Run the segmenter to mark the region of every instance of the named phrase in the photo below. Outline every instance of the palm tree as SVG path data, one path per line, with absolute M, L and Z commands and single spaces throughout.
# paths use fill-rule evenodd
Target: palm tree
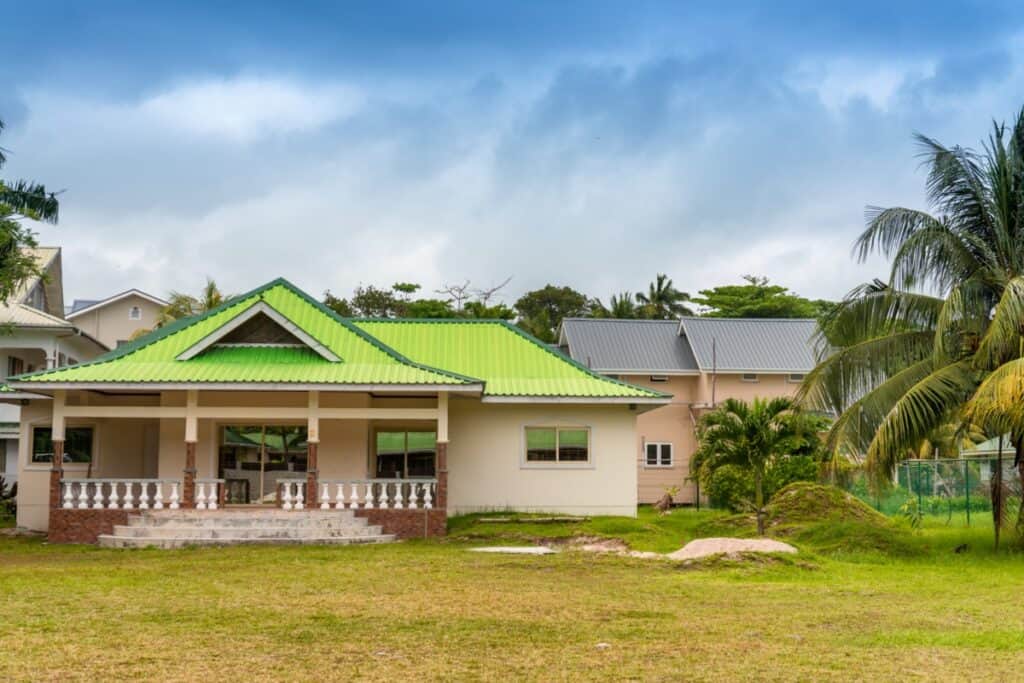
M 817 434 L 808 417 L 796 409 L 792 399 L 780 397 L 768 400 L 755 398 L 751 404 L 732 398 L 727 399 L 716 409 L 702 417 L 698 425 L 699 446 L 691 462 L 691 471 L 700 479 L 704 480 L 719 467 L 731 465 L 749 470 L 753 475 L 755 496 L 754 505 L 759 535 L 764 535 L 764 484 L 766 472 L 781 458 L 791 455 L 802 455 L 817 447 Z
M 633 294 L 627 291 L 624 291 L 617 295 L 612 295 L 610 299 L 610 306 L 608 310 L 609 317 L 624 319 L 631 319 L 637 317 L 637 308 Z
M 658 273 L 655 281 L 650 283 L 647 293 L 640 292 L 636 294 L 636 298 L 641 304 L 642 317 L 657 319 L 669 319 L 684 316 L 693 315 L 693 311 L 683 303 L 690 301 L 690 295 L 675 288 L 671 279 L 664 274 Z
M 199 296 L 195 296 L 173 290 L 168 297 L 168 305 L 164 307 L 157 326 L 159 327 L 178 319 L 200 314 L 210 311 L 230 299 L 234 295 L 224 295 L 219 289 L 215 281 L 207 276 L 206 283 Z
M 57 223 L 59 205 L 55 194 L 46 191 L 43 185 L 29 181 L 17 180 L 13 181 L 0 181 L 0 301 L 6 301 L 24 281 L 41 273 L 40 266 L 35 256 L 29 249 L 37 245 L 35 233 L 22 223 L 23 219 Z M 3 148 L 0 148 L 0 168 L 7 162 Z M 0 120 L 0 132 L 5 124 Z
M 927 196 L 935 215 L 907 208 L 867 209 L 867 227 L 855 244 L 855 253 L 862 262 L 877 251 L 892 260 L 888 283 L 873 282 L 857 288 L 822 321 L 818 344 L 820 363 L 803 384 L 801 399 L 806 405 L 838 413 L 827 442 L 836 452 L 867 453 L 867 466 L 880 481 L 888 478 L 899 459 L 941 427 L 980 431 L 990 436 L 1009 433 L 1019 467 L 1024 451 L 1024 416 L 1018 408 L 1024 392 L 1014 394 L 1014 378 L 1024 378 L 1024 208 L 1024 108 L 1011 131 L 998 122 L 981 152 L 945 145 L 922 135 L 916 136 L 928 169 Z

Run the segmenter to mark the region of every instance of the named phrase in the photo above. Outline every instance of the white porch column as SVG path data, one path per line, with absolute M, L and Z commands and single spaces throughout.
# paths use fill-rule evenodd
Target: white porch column
M 185 426 L 185 446 L 186 452 L 185 467 L 183 473 L 182 499 L 181 504 L 183 508 L 194 508 L 196 500 L 195 496 L 196 462 L 196 446 L 198 438 L 198 420 L 196 414 L 198 406 L 198 390 L 187 390 L 186 395 Z
M 307 471 L 306 500 L 311 508 L 315 506 L 319 496 L 318 461 L 319 429 L 319 391 L 308 391 L 307 439 Z
M 65 440 L 65 417 L 64 413 L 66 402 L 66 390 L 56 390 L 52 402 L 51 440 L 53 451 L 50 474 L 50 492 L 49 501 L 51 510 L 59 508 L 61 504 L 61 481 L 63 473 L 64 444 Z
M 437 399 L 436 471 L 437 485 L 435 504 L 438 509 L 447 510 L 448 469 L 447 464 L 447 448 L 449 441 L 448 409 L 449 397 L 448 392 L 439 392 Z

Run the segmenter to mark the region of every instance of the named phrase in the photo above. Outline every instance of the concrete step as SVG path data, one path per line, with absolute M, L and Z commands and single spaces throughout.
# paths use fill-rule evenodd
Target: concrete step
M 287 526 L 313 528 L 325 528 L 340 525 L 362 525 L 366 523 L 365 518 L 354 516 L 352 511 L 326 511 L 322 513 L 290 512 L 276 513 L 254 512 L 246 514 L 222 514 L 218 511 L 204 512 L 150 512 L 128 518 L 129 525 L 135 527 L 175 526 L 234 527 Z
M 381 535 L 381 526 L 364 524 L 360 525 L 350 524 L 327 527 L 263 526 L 203 526 L 175 525 L 141 526 L 115 525 L 112 535 L 119 538 L 181 538 L 204 539 L 216 538 L 227 539 L 289 539 L 357 537 L 376 536 Z
M 98 546 L 106 548 L 141 548 L 152 547 L 165 549 L 182 548 L 196 546 L 266 545 L 351 545 L 388 543 L 395 541 L 395 536 L 389 535 L 345 536 L 347 537 L 323 536 L 304 538 L 247 538 L 241 539 L 219 538 L 155 538 L 123 537 L 115 535 L 99 535 Z

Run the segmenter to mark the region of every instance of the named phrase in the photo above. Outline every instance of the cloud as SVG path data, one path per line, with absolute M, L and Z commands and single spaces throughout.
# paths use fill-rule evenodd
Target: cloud
M 243 78 L 234 80 L 222 79 L 185 84 L 147 99 L 137 105 L 137 114 L 166 129 L 224 140 L 247 142 L 275 133 L 309 132 L 352 113 L 359 106 L 361 98 L 354 88 L 335 85 L 309 87 L 280 79 Z
M 691 292 L 758 273 L 813 297 L 838 297 L 863 280 L 886 273 L 884 262 L 854 263 L 848 246 L 861 229 L 864 204 L 923 206 L 923 180 L 917 169 L 910 133 L 916 128 L 952 142 L 972 144 L 987 132 L 985 117 L 1011 115 L 1022 80 L 1016 66 L 976 80 L 954 55 L 913 53 L 895 60 L 838 51 L 822 59 L 799 50 L 761 60 L 735 51 L 670 49 L 648 57 L 568 55 L 529 73 L 490 64 L 462 64 L 447 77 L 412 82 L 403 75 L 356 81 L 340 73 L 187 78 L 127 96 L 37 85 L 24 93 L 25 112 L 3 143 L 17 152 L 8 170 L 66 188 L 60 227 L 42 227 L 44 242 L 65 244 L 68 297 L 91 297 L 137 285 L 158 294 L 174 289 L 196 289 L 209 274 L 227 291 L 243 291 L 281 274 L 317 295 L 327 288 L 343 296 L 359 283 L 420 282 L 425 292 L 466 277 L 483 286 L 514 276 L 505 300 L 547 283 L 572 285 L 594 296 L 641 288 L 660 271 Z

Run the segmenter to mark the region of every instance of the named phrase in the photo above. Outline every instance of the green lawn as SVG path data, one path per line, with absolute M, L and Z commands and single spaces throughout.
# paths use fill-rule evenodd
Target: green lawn
M 473 543 L 560 537 L 573 533 L 624 537 L 637 549 L 674 550 L 714 513 L 676 512 L 664 518 L 643 509 L 638 520 L 599 519 L 573 524 L 481 524 L 466 518 L 453 521 L 453 540 L 372 547 L 245 547 L 167 551 L 108 551 L 91 547 L 49 546 L 38 540 L 0 538 L 0 680 L 99 680 L 146 678 L 166 680 L 365 679 L 702 680 L 944 679 L 1009 680 L 1024 671 L 1024 554 L 991 551 L 990 532 L 932 523 L 914 538 L 921 556 L 894 558 L 876 554 L 805 554 L 794 560 L 684 568 L 676 563 L 569 552 L 539 558 L 468 553 Z M 966 554 L 952 552 L 963 541 L 970 545 Z

